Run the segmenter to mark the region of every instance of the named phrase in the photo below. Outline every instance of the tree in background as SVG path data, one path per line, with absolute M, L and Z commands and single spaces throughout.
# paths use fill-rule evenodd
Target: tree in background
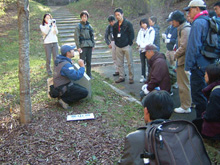
M 31 121 L 32 112 L 31 111 L 31 106 L 30 87 L 30 74 L 29 55 L 29 28 L 29 0 L 17 0 L 18 14 L 18 20 L 19 40 L 19 73 L 20 93 L 20 119 L 21 123 L 27 123 Z

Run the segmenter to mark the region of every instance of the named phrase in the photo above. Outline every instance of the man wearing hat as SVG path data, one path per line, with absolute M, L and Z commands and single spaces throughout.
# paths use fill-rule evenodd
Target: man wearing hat
M 189 11 L 189 15 L 192 20 L 193 18 L 193 20 L 189 37 L 187 46 L 185 62 L 185 71 L 190 71 L 191 73 L 190 82 L 191 88 L 191 92 L 192 100 L 196 107 L 195 107 L 197 115 L 197 118 L 200 118 L 207 105 L 207 101 L 205 97 L 202 93 L 202 90 L 206 85 L 204 78 L 205 73 L 205 69 L 209 64 L 214 63 L 214 60 L 206 58 L 206 57 L 201 54 L 201 48 L 203 44 L 203 42 L 208 33 L 209 28 L 209 24 L 207 20 L 203 18 L 208 16 L 208 12 L 206 9 L 206 5 L 204 1 L 200 0 L 193 0 L 189 3 L 188 7 L 184 8 L 185 11 Z
M 177 81 L 179 88 L 179 94 L 181 105 L 179 108 L 175 108 L 174 111 L 177 113 L 190 113 L 191 111 L 190 106 L 191 108 L 191 97 L 190 80 L 190 76 L 188 72 L 185 72 L 184 68 L 185 66 L 185 60 L 186 46 L 188 41 L 188 37 L 190 32 L 191 26 L 186 20 L 184 17 L 184 13 L 178 10 L 174 11 L 169 20 L 172 21 L 173 26 L 177 28 L 178 40 L 178 46 L 176 51 L 174 54 L 176 60 L 177 58 L 177 70 L 176 68 L 177 76 Z
M 74 56 L 74 50 L 75 46 L 63 45 L 61 48 L 61 55 L 58 55 L 55 61 L 54 74 L 53 76 L 54 88 L 59 89 L 60 93 L 59 100 L 60 105 L 65 109 L 69 109 L 70 108 L 68 104 L 70 104 L 74 102 L 84 98 L 87 97 L 88 93 L 87 89 L 77 84 L 75 84 L 70 81 L 75 81 L 80 79 L 84 76 L 85 68 L 84 61 L 80 59 L 79 61 L 78 59 L 78 63 L 80 67 L 78 70 L 75 70 L 72 64 L 71 58 L 75 57 Z
M 167 60 L 169 61 L 170 65 L 175 66 L 174 54 L 174 50 L 173 50 L 175 43 L 176 45 L 177 35 L 177 28 L 172 25 L 172 22 L 170 18 L 171 18 L 172 12 L 171 12 L 168 17 L 167 22 L 169 22 L 170 25 L 169 25 L 164 34 L 162 34 L 162 39 L 163 37 L 165 44 L 166 42 L 166 46 L 167 50 L 165 55 Z
M 140 93 L 141 98 L 142 98 L 150 92 L 154 90 L 154 89 L 165 90 L 168 92 L 170 92 L 171 87 L 170 82 L 170 78 L 167 63 L 165 57 L 166 56 L 162 53 L 160 53 L 156 50 L 158 50 L 157 46 L 153 44 L 150 44 L 145 47 L 146 53 L 145 51 L 145 56 L 148 60 L 148 62 L 150 66 L 150 72 L 149 77 L 145 85 L 142 86 L 142 90 Z

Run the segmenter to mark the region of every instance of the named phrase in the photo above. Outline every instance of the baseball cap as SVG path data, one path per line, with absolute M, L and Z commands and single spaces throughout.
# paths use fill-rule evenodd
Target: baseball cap
M 173 20 L 170 20 L 173 13 L 172 11 L 169 15 L 167 20 L 165 21 L 169 22 Z
M 65 54 L 71 50 L 75 50 L 73 49 L 77 46 L 72 45 L 74 46 L 67 45 L 63 45 L 61 48 L 61 55 L 65 56 Z
M 174 21 L 173 20 L 180 22 L 179 21 L 184 19 L 184 13 L 178 10 L 177 10 L 175 11 L 174 11 L 170 17 L 169 16 L 168 22 L 170 21 Z
M 191 0 L 188 6 L 189 7 L 182 8 L 184 9 L 182 10 L 189 11 L 190 8 L 195 7 L 206 7 L 206 3 L 202 0 L 192 0 L 192 2 Z

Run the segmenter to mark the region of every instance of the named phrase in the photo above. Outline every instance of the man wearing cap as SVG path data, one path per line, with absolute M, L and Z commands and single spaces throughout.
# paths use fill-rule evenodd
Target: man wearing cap
M 145 56 L 148 60 L 148 62 L 150 66 L 150 74 L 148 79 L 145 85 L 143 85 L 142 90 L 140 93 L 141 98 L 142 98 L 150 92 L 154 90 L 154 89 L 165 90 L 168 92 L 170 92 L 171 87 L 170 82 L 170 78 L 167 63 L 165 57 L 166 56 L 162 53 L 160 53 L 156 50 L 158 50 L 157 46 L 153 44 L 150 44 L 145 47 L 146 52 L 145 55 Z
M 166 46 L 167 50 L 165 55 L 167 60 L 169 61 L 170 65 L 175 66 L 174 51 L 173 49 L 175 44 L 176 44 L 177 34 L 177 28 L 172 25 L 172 22 L 170 18 L 172 14 L 172 12 L 171 12 L 168 17 L 167 22 L 169 22 L 170 25 L 168 27 L 165 32 L 165 33 L 162 34 L 162 39 L 163 37 L 165 44 L 166 42 Z
M 189 11 L 189 15 L 191 19 L 193 19 L 191 30 L 189 36 L 187 47 L 185 62 L 185 71 L 190 71 L 191 73 L 190 82 L 191 88 L 191 92 L 192 100 L 196 107 L 195 107 L 197 115 L 197 118 L 201 117 L 202 112 L 206 109 L 207 101 L 205 97 L 202 93 L 202 90 L 206 85 L 204 78 L 205 73 L 205 69 L 209 64 L 214 63 L 214 60 L 209 59 L 202 55 L 201 52 L 201 48 L 203 44 L 203 42 L 208 33 L 209 25 L 208 21 L 203 17 L 208 17 L 208 12 L 206 9 L 206 5 L 204 1 L 200 0 L 193 0 L 189 3 L 188 7 L 184 8 L 185 11 Z
M 177 113 L 190 113 L 191 111 L 190 106 L 191 108 L 191 97 L 190 80 L 190 76 L 188 72 L 185 72 L 184 68 L 185 66 L 185 60 L 186 46 L 188 41 L 188 37 L 190 32 L 191 26 L 186 20 L 184 17 L 184 13 L 178 10 L 177 10 L 175 11 L 174 11 L 170 18 L 170 21 L 172 21 L 173 26 L 177 28 L 178 40 L 178 46 L 176 51 L 174 54 L 176 60 L 177 58 L 177 70 L 176 68 L 177 76 L 177 81 L 179 88 L 179 94 L 181 106 L 179 108 L 175 108 L 174 111 Z
M 165 91 L 154 91 L 150 93 L 142 100 L 142 104 L 144 109 L 144 120 L 146 124 L 151 123 L 151 124 L 155 124 L 159 121 L 155 121 L 153 120 L 160 119 L 169 119 L 173 111 L 173 101 L 169 93 Z M 125 139 L 124 150 L 122 157 L 118 164 L 123 165 L 140 165 L 144 164 L 144 160 L 139 156 L 144 153 L 145 147 L 145 139 L 146 127 L 142 127 L 135 131 L 128 134 Z
M 53 77 L 54 87 L 55 88 L 60 90 L 59 102 L 61 106 L 65 109 L 69 109 L 70 108 L 68 104 L 70 104 L 74 102 L 84 98 L 87 97 L 88 93 L 87 89 L 79 85 L 72 82 L 70 81 L 75 81 L 80 79 L 84 76 L 85 68 L 84 61 L 80 59 L 79 61 L 78 59 L 78 63 L 80 67 L 78 70 L 75 70 L 72 64 L 71 58 L 75 57 L 74 56 L 74 50 L 75 46 L 63 45 L 61 48 L 61 55 L 58 55 L 55 61 L 54 73 Z

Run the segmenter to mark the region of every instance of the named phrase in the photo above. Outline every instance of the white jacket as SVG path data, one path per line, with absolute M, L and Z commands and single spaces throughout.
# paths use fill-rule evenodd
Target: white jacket
M 154 28 L 150 27 L 146 29 L 146 30 L 142 28 L 139 30 L 136 42 L 139 47 L 139 49 L 141 52 L 145 52 L 145 49 L 146 45 L 151 44 L 153 44 L 155 37 L 155 32 Z
M 58 34 L 58 30 L 56 25 L 51 27 L 48 26 L 50 25 L 46 24 L 44 25 L 40 25 L 40 28 L 43 35 L 43 39 L 44 38 L 46 37 L 45 41 L 44 39 L 44 44 L 55 43 L 59 42 L 58 41 L 57 34 Z M 51 30 L 49 29 L 51 28 Z M 50 30 L 50 32 L 48 31 Z M 49 32 L 49 35 L 48 33 Z M 47 37 L 46 36 L 47 34 Z

